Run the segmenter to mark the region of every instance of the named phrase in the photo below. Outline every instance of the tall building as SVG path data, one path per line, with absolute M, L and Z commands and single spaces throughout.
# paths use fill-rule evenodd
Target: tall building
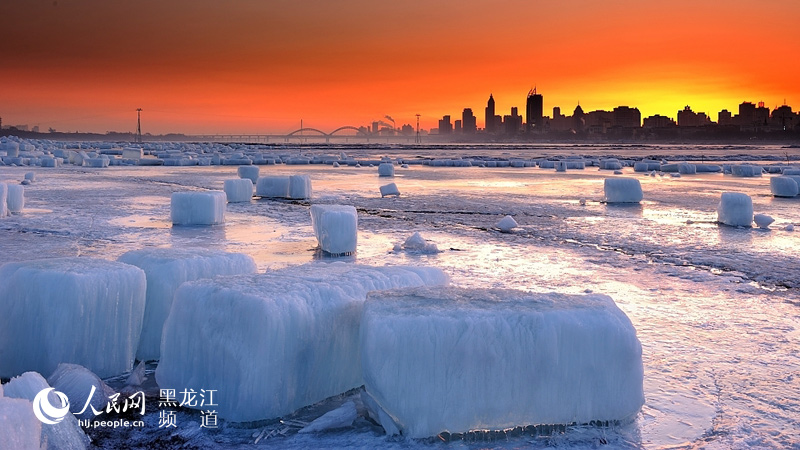
M 751 126 L 755 123 L 756 105 L 749 102 L 744 102 L 739 105 L 739 113 L 736 119 L 736 124 L 740 126 Z
M 647 129 L 670 128 L 676 126 L 675 121 L 669 117 L 661 115 L 654 115 L 648 117 L 644 119 L 642 127 Z
M 573 118 L 573 126 L 575 131 L 579 132 L 583 131 L 585 125 L 585 121 L 584 112 L 579 103 L 574 110 L 572 118 Z
M 496 127 L 495 112 L 495 101 L 493 98 L 492 94 L 490 94 L 485 111 L 485 121 L 484 128 L 487 133 L 493 133 L 497 131 Z
M 726 109 L 722 109 L 718 114 L 718 124 L 721 125 L 731 125 L 733 124 L 733 120 L 731 112 Z
M 451 122 L 451 115 L 444 115 L 442 119 L 438 122 L 438 130 L 440 135 L 447 134 L 452 134 L 453 130 L 453 126 Z
M 518 113 L 518 107 L 511 107 L 511 115 L 507 115 L 503 117 L 503 121 L 504 133 L 511 135 L 517 135 L 522 128 L 522 117 Z
M 477 120 L 473 113 L 471 108 L 465 108 L 462 113 L 462 129 L 463 133 L 468 134 L 472 134 L 476 133 L 477 129 Z
M 641 114 L 638 108 L 631 108 L 627 106 L 620 106 L 613 109 L 613 126 L 624 128 L 641 128 Z
M 710 118 L 703 112 L 696 112 L 692 111 L 691 107 L 687 105 L 683 110 L 678 112 L 677 117 L 677 123 L 679 127 L 695 127 L 704 126 L 710 124 Z
M 528 92 L 526 103 L 526 131 L 530 131 L 535 129 L 538 131 L 542 129 L 543 117 L 543 96 L 537 93 L 535 86 L 533 89 Z

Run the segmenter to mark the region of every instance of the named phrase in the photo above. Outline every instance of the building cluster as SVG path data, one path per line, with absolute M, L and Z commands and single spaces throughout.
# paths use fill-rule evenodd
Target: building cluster
M 668 116 L 654 115 L 642 119 L 639 108 L 620 105 L 611 111 L 599 110 L 585 112 L 579 104 L 570 116 L 563 115 L 560 107 L 554 107 L 552 117 L 543 115 L 543 96 L 534 88 L 527 94 L 525 116 L 520 115 L 517 107 L 512 107 L 508 115 L 497 114 L 494 97 L 490 94 L 485 110 L 483 129 L 478 128 L 472 108 L 464 108 L 461 118 L 453 121 L 451 115 L 445 115 L 439 120 L 438 129 L 430 130 L 441 135 L 460 134 L 464 135 L 479 134 L 501 136 L 533 135 L 552 133 L 590 135 L 614 134 L 620 136 L 633 136 L 667 130 L 676 130 L 680 132 L 720 131 L 762 133 L 782 131 L 800 131 L 800 114 L 787 105 L 776 107 L 771 111 L 761 101 L 758 105 L 748 102 L 740 103 L 737 115 L 725 110 L 719 111 L 716 123 L 705 112 L 694 112 L 689 105 L 677 112 L 677 122 Z

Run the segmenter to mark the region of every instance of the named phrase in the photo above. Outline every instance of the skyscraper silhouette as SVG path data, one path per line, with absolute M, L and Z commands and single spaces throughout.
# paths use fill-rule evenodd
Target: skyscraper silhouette
M 537 130 L 541 130 L 543 122 L 543 96 L 537 93 L 535 86 L 528 94 L 526 104 L 526 131 Z
M 496 132 L 495 125 L 495 102 L 493 98 L 492 94 L 490 94 L 485 111 L 485 123 L 484 128 L 487 133 L 492 133 Z

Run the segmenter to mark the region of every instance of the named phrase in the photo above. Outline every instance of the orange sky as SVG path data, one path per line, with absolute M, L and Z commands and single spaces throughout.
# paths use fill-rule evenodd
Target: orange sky
M 556 105 L 569 115 L 579 101 L 585 111 L 623 105 L 638 106 L 644 117 L 659 113 L 673 117 L 687 104 L 714 117 L 721 108 L 735 111 L 741 101 L 765 101 L 770 108 L 786 102 L 800 109 L 800 2 L 796 0 L 698 0 L 657 1 L 629 0 L 488 0 L 369 2 L 361 0 L 313 1 L 287 0 L 11 0 L 0 3 L 0 116 L 6 125 L 24 124 L 63 131 L 134 131 L 137 108 L 141 108 L 144 133 L 284 133 L 298 128 L 300 123 L 327 131 L 342 125 L 364 125 L 390 114 L 400 123 L 413 123 L 418 112 L 424 129 L 433 126 L 444 113 L 459 117 L 463 107 L 471 107 L 483 127 L 483 111 L 489 93 L 494 93 L 498 114 L 507 114 L 512 105 L 524 109 L 525 94 L 535 84 L 542 95 L 547 116 Z

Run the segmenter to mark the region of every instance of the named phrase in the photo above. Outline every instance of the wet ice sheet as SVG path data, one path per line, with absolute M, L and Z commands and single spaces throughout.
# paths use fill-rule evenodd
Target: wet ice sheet
M 800 199 L 773 199 L 769 194 L 769 177 L 745 179 L 713 174 L 690 175 L 677 179 L 640 176 L 625 168 L 625 176 L 640 177 L 646 198 L 640 207 L 613 207 L 601 204 L 603 178 L 612 174 L 592 168 L 560 174 L 540 169 L 435 168 L 416 166 L 396 170 L 395 181 L 403 194 L 400 198 L 380 199 L 377 167 L 264 166 L 261 175 L 307 173 L 313 178 L 316 202 L 355 205 L 359 213 L 358 263 L 438 265 L 451 274 L 456 285 L 580 293 L 587 290 L 611 295 L 636 326 L 644 351 L 646 404 L 635 424 L 607 429 L 574 428 L 542 438 L 520 436 L 489 445 L 510 448 L 519 446 L 593 448 L 604 441 L 617 448 L 686 446 L 787 448 L 800 442 L 800 360 L 795 346 L 800 339 L 800 298 L 797 281 L 800 234 L 781 231 L 780 224 L 800 224 Z M 258 201 L 228 206 L 225 226 L 174 228 L 169 225 L 169 195 L 175 190 L 220 189 L 224 179 L 235 176 L 235 167 L 178 168 L 41 169 L 36 178 L 42 180 L 26 188 L 26 211 L 0 221 L 2 262 L 54 256 L 90 255 L 110 259 L 141 246 L 200 246 L 251 254 L 262 271 L 319 258 L 306 202 Z M 436 442 L 393 442 L 362 420 L 353 429 L 317 436 L 275 435 L 260 443 L 292 448 L 353 445 L 364 447 L 437 447 Z M 711 224 L 722 191 L 741 191 L 752 196 L 756 210 L 777 218 L 772 231 L 725 229 Z M 196 429 L 199 418 L 188 415 L 177 432 L 198 446 L 254 442 L 253 432 L 229 429 L 206 435 Z M 444 251 L 436 255 L 393 253 L 390 249 L 417 230 Z M 498 219 L 510 213 L 521 226 L 511 234 L 491 230 Z M 343 400 L 334 400 L 300 415 L 309 421 Z M 0 179 L 21 178 L 23 169 L 0 167 Z M 151 439 L 146 433 L 133 439 Z

